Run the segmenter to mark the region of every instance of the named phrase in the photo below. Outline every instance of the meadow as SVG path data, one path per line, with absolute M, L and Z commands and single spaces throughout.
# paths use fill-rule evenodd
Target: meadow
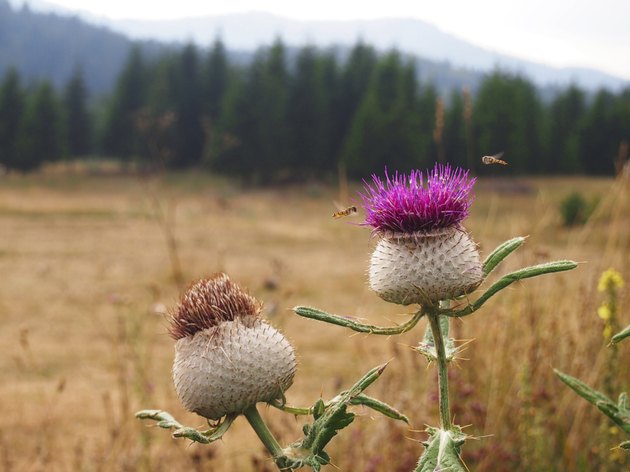
M 349 203 L 360 186 L 342 187 L 315 183 L 277 188 L 247 189 L 221 178 L 191 173 L 149 177 L 50 169 L 30 176 L 0 176 L 0 471 L 134 471 L 138 470 L 273 471 L 275 467 L 244 420 L 239 419 L 223 440 L 208 447 L 170 438 L 169 433 L 134 419 L 134 411 L 145 408 L 165 409 L 186 425 L 203 427 L 203 419 L 182 410 L 171 383 L 173 342 L 166 333 L 168 310 L 174 307 L 183 288 L 195 279 L 223 270 L 265 303 L 264 315 L 291 339 L 299 355 L 298 375 L 287 395 L 289 404 L 308 406 L 347 387 L 372 367 L 390 360 L 386 373 L 366 393 L 385 400 L 410 416 L 411 427 L 360 409 L 357 420 L 334 440 L 330 452 L 335 466 L 324 470 L 410 472 L 421 452 L 425 425 L 438 425 L 435 369 L 410 348 L 422 338 L 425 322 L 400 338 L 352 335 L 346 330 L 297 317 L 290 309 L 296 305 L 309 305 L 383 325 L 403 322 L 414 309 L 387 304 L 367 289 L 366 264 L 375 241 L 357 216 L 333 220 L 336 199 Z M 600 273 L 613 266 L 627 282 L 620 294 L 621 326 L 630 324 L 630 178 L 503 178 L 496 175 L 476 184 L 476 199 L 466 224 L 485 255 L 501 242 L 517 235 L 528 236 L 526 243 L 497 270 L 497 274 L 557 258 L 582 262 L 576 270 L 520 282 L 511 286 L 474 315 L 453 323 L 454 338 L 471 341 L 451 372 L 452 404 L 456 422 L 477 439 L 468 441 L 463 452 L 471 471 L 566 471 L 625 470 L 619 451 L 611 449 L 623 439 L 594 408 L 578 397 L 553 375 L 554 366 L 599 388 L 611 372 L 618 378 L 617 393 L 630 387 L 630 345 L 621 343 L 618 360 L 612 359 L 602 336 L 603 322 L 596 314 L 603 295 L 596 290 Z M 591 219 L 583 226 L 562 227 L 558 206 L 573 189 L 600 203 Z M 264 406 L 262 413 L 284 445 L 298 438 L 304 421 Z

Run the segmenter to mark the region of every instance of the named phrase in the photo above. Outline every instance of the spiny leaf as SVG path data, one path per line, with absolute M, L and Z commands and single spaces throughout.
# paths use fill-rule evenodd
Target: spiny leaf
M 348 390 L 335 397 L 325 409 L 323 400 L 318 400 L 312 409 L 314 420 L 312 424 L 304 426 L 303 430 L 305 434 L 304 439 L 295 443 L 284 450 L 284 456 L 279 459 L 292 469 L 307 466 L 315 471 L 319 471 L 322 465 L 328 464 L 330 459 L 324 449 L 327 445 L 338 432 L 353 422 L 355 415 L 346 409 L 353 400 L 368 401 L 360 397 L 361 393 L 381 375 L 387 364 L 372 369 L 367 373 Z
M 427 325 L 423 339 L 414 349 L 426 357 L 430 361 L 437 361 L 437 354 L 434 337 L 430 325 Z M 440 328 L 444 339 L 446 359 L 450 361 L 454 358 L 458 350 L 453 339 L 448 337 L 449 329 L 449 318 L 446 316 L 439 316 Z
M 520 280 L 556 272 L 571 270 L 577 267 L 577 262 L 566 260 L 564 261 L 556 261 L 524 268 L 506 275 L 496 282 L 474 302 L 463 309 L 458 311 L 444 310 L 440 313 L 450 317 L 461 317 L 469 315 L 477 310 L 490 298 L 495 294 L 513 283 Z
M 184 427 L 174 431 L 171 435 L 175 438 L 186 438 L 192 440 L 190 441 L 206 444 L 210 443 L 211 441 L 199 431 L 191 427 Z
M 578 379 L 554 369 L 554 371 L 559 378 L 579 395 L 595 406 L 607 416 L 618 426 L 625 432 L 630 433 L 630 412 L 626 410 L 624 406 L 627 398 L 624 395 L 620 400 L 619 405 L 615 403 L 604 394 L 590 387 Z
M 626 338 L 630 337 L 630 325 L 623 330 L 612 337 L 611 341 L 614 345 L 615 344 L 621 341 Z
M 465 437 L 460 431 L 448 431 L 437 429 L 429 429 L 430 436 L 425 451 L 421 457 L 414 472 L 434 472 L 438 471 L 449 472 L 469 472 L 460 456 L 460 450 Z
M 525 239 L 524 237 L 517 237 L 504 242 L 498 246 L 485 260 L 483 264 L 483 272 L 485 276 L 489 275 L 504 259 L 517 249 L 524 243 Z
M 354 414 L 347 412 L 347 406 L 353 398 L 355 398 L 381 375 L 387 364 L 372 369 L 353 385 L 353 387 L 340 395 L 338 401 L 333 404 L 320 415 L 316 419 L 312 425 L 308 436 L 304 439 L 303 446 L 309 449 L 312 449 L 313 453 L 318 454 L 334 436 L 338 430 L 342 429 L 350 424 L 354 418 Z
M 358 395 L 350 401 L 350 405 L 362 405 L 372 409 L 392 419 L 403 421 L 409 425 L 409 420 L 407 416 L 388 404 L 379 400 L 364 394 Z
M 359 394 L 349 402 L 352 406 L 361 405 L 374 410 L 390 418 L 403 421 L 409 423 L 408 418 L 402 413 L 392 406 L 382 401 L 364 394 Z M 271 401 L 270 405 L 282 411 L 296 415 L 309 415 L 313 414 L 319 417 L 324 412 L 319 410 L 316 414 L 315 408 L 319 408 L 319 400 L 312 408 L 291 406 L 285 404 L 281 404 Z M 325 409 L 339 400 L 339 396 L 337 396 L 324 404 Z
M 160 410 L 142 410 L 135 414 L 136 418 L 141 419 L 147 419 L 157 421 L 157 426 L 166 429 L 176 429 L 183 428 L 183 425 L 176 421 L 174 417 L 167 412 Z
M 199 443 L 207 444 L 221 438 L 227 431 L 235 419 L 237 415 L 227 415 L 220 424 L 206 431 L 200 431 L 194 428 L 185 426 L 180 423 L 169 413 L 161 410 L 142 410 L 135 414 L 136 418 L 141 419 L 147 419 L 157 421 L 157 427 L 176 430 L 171 434 L 175 438 L 186 438 Z
M 300 316 L 325 322 L 349 328 L 355 331 L 360 332 L 379 335 L 395 335 L 404 333 L 414 327 L 422 316 L 422 311 L 417 311 L 410 320 L 403 324 L 391 327 L 384 327 L 360 323 L 352 317 L 347 317 L 331 314 L 315 308 L 302 306 L 297 306 L 292 310 Z

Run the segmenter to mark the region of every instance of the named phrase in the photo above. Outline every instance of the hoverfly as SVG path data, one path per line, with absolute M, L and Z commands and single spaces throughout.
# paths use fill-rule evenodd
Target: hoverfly
M 336 219 L 352 215 L 356 213 L 357 213 L 357 207 L 355 206 L 351 206 L 341 210 L 334 213 L 333 213 L 332 217 Z
M 483 164 L 489 165 L 496 164 L 504 165 L 508 165 L 508 163 L 500 158 L 503 156 L 504 152 L 501 152 L 491 156 L 483 156 L 482 159 Z

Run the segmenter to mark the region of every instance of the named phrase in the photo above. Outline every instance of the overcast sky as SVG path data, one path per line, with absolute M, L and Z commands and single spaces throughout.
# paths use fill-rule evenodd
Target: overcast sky
M 198 0 L 179 0 L 172 2 L 159 2 L 152 0 L 47 0 L 51 3 L 116 19 L 168 19 L 251 11 L 265 11 L 290 18 L 307 20 L 312 19 L 337 20 L 406 17 L 421 19 L 433 23 L 441 29 L 488 49 L 555 66 L 583 66 L 596 68 L 630 80 L 630 0 L 480 0 L 468 1 L 442 0 L 438 1 L 412 0 L 359 1 L 351 0 L 319 0 L 312 2 L 269 0 L 263 2 L 251 0 L 210 1 Z

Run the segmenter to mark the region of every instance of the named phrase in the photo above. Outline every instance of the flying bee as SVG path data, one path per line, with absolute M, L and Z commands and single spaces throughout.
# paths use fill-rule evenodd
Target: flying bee
M 508 165 L 508 163 L 500 158 L 503 156 L 504 152 L 501 152 L 491 156 L 483 156 L 482 159 L 483 164 L 489 165 L 496 164 L 504 165 Z
M 332 217 L 336 219 L 352 215 L 357 213 L 357 207 L 355 206 L 351 206 L 337 212 L 333 213 Z

